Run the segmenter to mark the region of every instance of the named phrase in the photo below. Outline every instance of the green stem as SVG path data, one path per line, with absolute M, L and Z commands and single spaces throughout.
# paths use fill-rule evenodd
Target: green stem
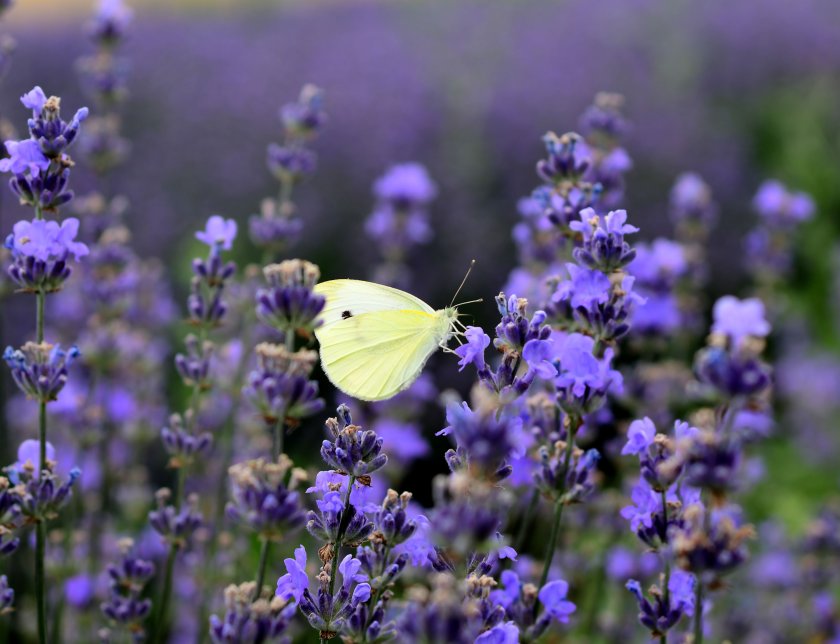
M 152 642 L 162 642 L 167 627 L 169 602 L 171 596 L 174 568 L 180 546 L 176 543 L 171 542 L 165 568 L 162 591 L 155 621 L 155 627 Z M 174 505 L 177 511 L 181 510 L 185 483 L 185 471 L 184 467 L 178 467 L 176 477 L 176 487 L 174 497 Z
M 37 523 L 36 534 L 35 587 L 36 595 L 38 631 L 39 642 L 43 644 L 47 643 L 46 589 L 45 574 L 46 528 L 45 517 Z M 39 468 L 43 471 L 47 466 L 47 425 L 46 402 L 42 400 L 39 404 Z M 44 291 L 38 291 L 36 298 L 36 337 L 38 343 L 44 343 L 44 321 L 45 295 Z M 41 218 L 40 209 L 36 209 L 36 218 Z
M 564 497 L 574 444 L 575 434 L 580 425 L 580 421 L 573 418 L 570 424 L 565 448 L 563 472 L 558 491 L 558 495 L 555 504 L 553 522 L 546 551 L 544 564 L 539 586 L 540 589 L 546 584 L 555 553 L 564 506 Z M 535 603 L 535 612 L 539 604 Z
M 703 584 L 698 574 L 695 576 L 696 583 L 695 590 L 694 623 L 693 629 L 694 637 L 693 644 L 702 644 L 703 640 Z
M 533 489 L 529 503 L 523 515 L 522 521 L 514 544 L 514 548 L 517 552 L 521 550 L 525 542 L 526 536 L 532 522 L 539 498 L 539 490 Z
M 36 532 L 35 585 L 37 608 L 38 639 L 41 644 L 46 644 L 47 640 L 47 628 L 45 578 L 45 557 L 46 535 L 46 525 L 43 518 L 37 523 Z
M 336 538 L 334 545 L 330 571 L 329 592 L 330 597 L 334 597 L 334 592 L 335 580 L 337 576 L 337 564 L 340 560 L 341 549 L 345 532 L 349 523 L 349 513 L 346 509 L 350 507 L 350 496 L 355 480 L 355 476 L 350 476 L 347 490 L 345 494 L 342 513 Z M 332 615 L 330 615 L 325 631 L 331 626 Z
M 279 460 L 280 455 L 284 453 L 284 445 L 285 425 L 282 418 L 274 423 L 272 431 L 272 458 L 275 463 Z
M 262 543 L 256 579 L 256 586 L 253 600 L 255 601 L 260 597 L 264 582 L 265 574 L 268 562 L 271 542 L 268 538 L 263 538 Z

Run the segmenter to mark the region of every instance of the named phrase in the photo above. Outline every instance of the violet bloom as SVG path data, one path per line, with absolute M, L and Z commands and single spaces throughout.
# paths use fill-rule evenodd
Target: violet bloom
M 83 257 L 89 254 L 89 248 L 83 243 L 75 241 L 79 228 L 79 220 L 71 217 L 60 223 L 41 219 L 21 220 L 15 224 L 12 235 L 7 238 L 6 244 L 15 254 L 33 258 L 45 262 L 57 259 L 63 259 L 72 254 L 77 262 Z
M 478 636 L 475 640 L 475 644 L 518 644 L 520 640 L 519 636 L 520 632 L 519 627 L 512 621 L 508 621 L 497 625 Z
M 309 586 L 309 579 L 306 571 L 307 559 L 307 554 L 303 544 L 294 550 L 294 558 L 289 558 L 283 559 L 287 573 L 280 577 L 277 582 L 276 596 L 280 597 L 287 601 L 294 599 L 295 602 L 299 602 L 304 592 Z
M 684 173 L 678 177 L 670 193 L 670 208 L 672 220 L 679 225 L 686 225 L 698 228 L 707 228 L 713 223 L 717 215 L 717 207 L 712 198 L 712 194 L 708 185 L 697 173 Z
M 50 165 L 50 161 L 43 153 L 37 141 L 28 139 L 20 141 L 8 140 L 4 143 L 9 157 L 4 159 L 0 160 L 0 172 L 10 172 L 16 175 L 23 175 L 28 170 L 31 177 L 38 177 L 42 171 L 46 171 Z
M 418 163 L 405 163 L 392 166 L 386 173 L 374 183 L 374 193 L 378 199 L 392 202 L 397 208 L 407 208 L 421 206 L 426 204 L 437 196 L 437 188 L 423 165 Z
M 628 430 L 627 436 L 628 440 L 621 452 L 622 455 L 637 454 L 648 449 L 653 442 L 656 435 L 656 428 L 651 419 L 647 417 L 643 418 L 645 419 L 633 421 Z
M 631 262 L 635 256 L 635 251 L 624 239 L 625 235 L 638 232 L 638 228 L 627 223 L 627 214 L 625 210 L 612 211 L 603 216 L 599 215 L 590 207 L 579 212 L 580 221 L 572 221 L 569 226 L 572 230 L 580 233 L 583 239 L 581 247 L 575 249 L 574 258 L 582 265 L 605 272 L 610 272 L 621 268 Z
M 558 339 L 555 343 L 557 350 L 556 357 L 559 362 L 558 375 L 555 380 L 558 393 L 558 400 L 567 412 L 579 415 L 597 410 L 602 404 L 608 392 L 621 393 L 623 386 L 623 380 L 621 374 L 611 368 L 613 353 L 612 349 L 606 349 L 603 358 L 597 358 L 592 354 L 596 343 L 591 337 L 576 333 Z
M 486 367 L 484 356 L 485 351 L 490 343 L 490 338 L 480 327 L 468 326 L 466 329 L 465 335 L 467 342 L 461 345 L 454 350 L 455 354 L 460 357 L 458 364 L 460 372 L 470 364 L 475 365 L 476 369 L 480 371 L 484 370 Z
M 17 454 L 17 461 L 13 467 L 19 471 L 28 465 L 33 466 L 33 477 L 37 479 L 44 466 L 40 461 L 40 441 L 32 439 L 27 439 L 20 444 Z M 46 446 L 46 457 L 48 461 L 55 461 L 55 449 L 51 443 L 47 441 Z
M 813 199 L 805 193 L 788 191 L 786 187 L 780 182 L 775 180 L 768 180 L 760 186 L 753 200 L 753 206 L 755 210 L 769 225 L 777 227 L 789 227 L 811 218 L 815 210 L 815 205 Z
M 734 348 L 738 349 L 746 338 L 753 337 L 763 338 L 768 335 L 771 329 L 770 325 L 765 318 L 765 310 L 763 302 L 757 298 L 752 298 L 741 300 L 733 296 L 723 296 L 715 303 L 713 311 L 714 322 L 711 328 L 712 332 L 727 336 Z
M 213 215 L 207 221 L 204 230 L 196 232 L 195 237 L 200 241 L 206 244 L 212 249 L 230 250 L 237 233 L 237 223 L 232 219 L 225 219 L 218 215 Z
M 547 612 L 551 617 L 561 623 L 568 623 L 570 615 L 576 611 L 576 605 L 567 599 L 569 586 L 567 582 L 563 580 L 557 580 L 548 583 L 540 589 L 538 595 L 540 602 L 544 605 Z

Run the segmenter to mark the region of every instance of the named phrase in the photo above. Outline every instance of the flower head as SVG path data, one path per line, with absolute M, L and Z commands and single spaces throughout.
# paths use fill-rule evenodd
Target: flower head
M 763 338 L 769 334 L 771 329 L 770 325 L 765 318 L 765 310 L 763 302 L 757 298 L 752 298 L 741 300 L 732 296 L 723 296 L 715 303 L 713 311 L 714 322 L 712 326 L 712 332 L 721 334 L 729 338 L 734 348 L 738 348 L 748 337 Z
M 237 233 L 237 223 L 232 219 L 225 219 L 218 215 L 213 215 L 207 221 L 204 230 L 196 232 L 195 237 L 200 241 L 206 244 L 212 249 L 230 250 Z

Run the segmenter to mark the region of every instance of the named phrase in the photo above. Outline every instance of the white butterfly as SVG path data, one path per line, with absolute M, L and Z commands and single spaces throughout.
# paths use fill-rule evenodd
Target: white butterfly
M 327 299 L 320 317 L 322 324 L 314 331 L 319 342 L 322 367 L 329 379 L 338 389 L 355 398 L 367 401 L 385 400 L 410 386 L 419 375 L 429 357 L 439 348 L 445 349 L 449 339 L 464 327 L 458 322 L 458 309 L 452 306 L 436 311 L 423 301 L 404 291 L 383 285 L 359 280 L 339 279 L 317 284 L 314 291 Z

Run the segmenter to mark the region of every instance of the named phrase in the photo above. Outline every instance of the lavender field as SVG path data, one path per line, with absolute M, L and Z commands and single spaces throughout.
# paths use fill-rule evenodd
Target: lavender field
M 0 1 L 1 262 L 0 331 L 5 365 L 0 390 L 0 642 L 379 642 L 509 644 L 516 642 L 840 643 L 840 306 L 840 47 L 840 6 L 833 0 L 529 2 L 177 2 L 17 3 Z

